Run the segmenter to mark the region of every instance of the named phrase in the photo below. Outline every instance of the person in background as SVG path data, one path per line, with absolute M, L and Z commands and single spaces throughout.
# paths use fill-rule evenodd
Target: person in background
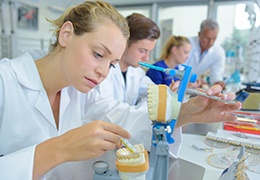
M 191 66 L 193 70 L 193 72 L 199 76 L 203 76 L 205 72 L 209 71 L 209 85 L 217 84 L 221 85 L 224 90 L 225 88 L 225 84 L 223 80 L 224 69 L 225 65 L 225 51 L 220 45 L 215 42 L 219 31 L 219 26 L 217 22 L 211 19 L 207 19 L 202 22 L 200 26 L 200 30 L 198 36 L 189 38 L 192 48 L 189 57 L 184 64 Z M 206 82 L 201 79 L 200 85 L 202 85 Z
M 165 68 L 170 68 L 179 70 L 179 69 L 183 70 L 183 66 L 180 64 L 184 64 L 186 60 L 189 56 L 189 53 L 191 49 L 191 45 L 189 40 L 187 37 L 183 36 L 175 36 L 173 35 L 169 37 L 164 46 L 161 53 L 160 60 L 153 64 L 157 66 Z M 146 73 L 147 76 L 151 78 L 152 81 L 156 84 L 165 84 L 171 87 L 172 91 L 174 88 L 170 86 L 174 86 L 177 87 L 179 83 L 179 79 L 174 76 L 170 76 L 170 75 L 164 72 L 158 71 L 153 69 L 149 69 Z M 191 82 L 191 86 L 196 86 L 196 84 Z M 177 83 L 172 83 L 172 82 L 176 82 Z
M 91 174 L 87 174 L 83 160 L 88 160 L 100 156 L 109 150 L 121 147 L 120 136 L 130 139 L 130 134 L 118 125 L 93 119 L 90 123 L 84 125 L 86 107 L 84 101 L 89 91 L 102 82 L 107 75 L 111 66 L 118 62 L 124 52 L 129 36 L 129 29 L 125 18 L 111 5 L 102 1 L 86 1 L 81 4 L 69 9 L 57 20 L 50 20 L 56 28 L 54 32 L 57 38 L 50 51 L 47 55 L 34 61 L 33 57 L 28 52 L 11 60 L 5 58 L 0 61 L 0 164 L 0 179 L 10 179 L 14 180 L 23 179 L 85 179 Z
M 115 99 L 116 100 L 127 103 L 132 106 L 138 106 L 145 102 L 146 107 L 147 85 L 152 82 L 150 78 L 146 76 L 144 70 L 139 66 L 138 62 L 144 62 L 149 61 L 150 53 L 154 48 L 157 40 L 160 36 L 160 30 L 156 23 L 151 20 L 143 15 L 136 13 L 134 13 L 126 17 L 129 27 L 130 32 L 130 36 L 128 44 L 122 57 L 119 62 L 115 67 L 111 69 L 109 74 L 105 81 L 101 83 L 98 87 L 98 89 L 102 97 Z

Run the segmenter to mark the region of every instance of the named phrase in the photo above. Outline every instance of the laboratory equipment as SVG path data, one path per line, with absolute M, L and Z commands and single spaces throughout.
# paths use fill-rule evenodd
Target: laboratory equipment
M 251 111 L 259 111 L 260 109 L 260 83 L 253 83 L 247 82 L 249 83 L 243 83 L 241 84 L 247 86 L 236 93 L 237 97 L 236 99 L 239 99 L 244 98 L 245 94 L 246 96 L 246 97 L 244 101 L 242 103 L 242 110 Z
M 234 179 L 249 180 L 249 178 L 245 170 L 247 169 L 246 161 L 245 148 L 244 146 L 241 146 L 239 154 L 237 156 L 237 160 L 232 163 L 229 167 L 224 170 L 222 174 L 219 178 L 219 180 L 232 180 Z
M 236 116 L 237 116 L 237 120 L 236 121 L 228 122 L 224 122 L 223 127 L 225 130 L 238 132 L 245 133 L 260 135 L 260 114 L 258 113 L 248 112 L 238 111 L 231 113 Z
M 186 91 L 186 93 L 199 95 L 202 96 L 213 99 L 219 101 L 223 102 L 227 104 L 234 104 L 237 102 L 233 101 L 230 101 L 221 99 L 221 97 L 214 96 L 210 96 L 203 92 L 193 89 L 187 88 Z
M 124 146 L 116 151 L 116 156 L 117 158 L 115 163 L 116 165 L 116 170 L 113 170 L 109 169 L 109 166 L 107 162 L 103 161 L 98 161 L 93 164 L 92 167 L 95 172 L 93 176 L 93 180 L 128 180 L 132 179 L 141 180 L 145 180 L 146 178 L 146 174 L 149 168 L 149 160 L 147 151 L 144 148 L 143 144 L 138 144 L 132 145 L 127 139 L 120 137 L 121 140 Z
M 183 64 L 184 70 L 178 70 L 167 68 L 160 68 L 156 66 L 147 63 L 139 62 L 140 65 L 149 68 L 165 72 L 176 77 L 180 78 L 180 84 L 178 88 L 177 92 L 172 92 L 167 85 L 156 85 L 152 84 L 148 86 L 148 107 L 149 117 L 153 122 L 153 130 L 152 145 L 150 155 L 150 168 L 148 174 L 148 179 L 159 180 L 163 180 L 168 179 L 169 153 L 169 144 L 174 143 L 174 139 L 171 136 L 174 130 L 175 125 L 177 121 L 183 99 L 189 82 L 196 82 L 197 76 L 191 73 L 192 68 Z
M 173 93 L 167 85 L 158 85 L 152 84 L 148 86 L 148 105 L 149 117 L 153 123 L 152 131 L 153 131 L 151 152 L 149 158 L 150 167 L 148 172 L 146 175 L 148 179 L 159 180 L 163 180 L 168 179 L 169 153 L 169 144 L 175 143 L 172 135 L 176 122 L 177 122 L 182 102 L 183 102 L 184 96 L 187 89 L 188 83 L 192 82 L 192 83 L 196 82 L 197 76 L 196 74 L 192 74 L 192 69 L 190 66 L 182 65 L 184 70 L 179 70 L 168 68 L 163 68 L 146 63 L 139 62 L 140 65 L 145 67 L 150 68 L 167 73 L 176 77 L 181 80 L 177 91 Z M 221 98 L 215 97 L 214 96 L 210 97 L 206 94 L 191 89 L 187 91 L 197 94 L 201 95 L 221 101 L 223 101 Z M 111 175 L 109 178 L 113 178 L 111 176 L 115 176 L 115 179 L 118 178 L 118 174 L 108 170 L 108 171 L 104 173 L 103 179 L 107 179 L 105 177 L 107 172 L 112 174 Z M 94 180 L 99 180 L 98 178 L 103 175 L 95 173 Z M 233 103 L 235 102 L 229 101 L 224 101 L 225 103 Z
M 121 141 L 126 148 L 128 149 L 133 153 L 137 153 L 137 150 L 136 149 L 127 139 L 120 137 Z
M 140 65 L 144 67 L 149 68 L 160 71 L 164 72 L 172 76 L 174 76 L 178 78 L 183 81 L 185 81 L 181 84 L 186 84 L 186 78 L 189 78 L 184 76 L 184 73 L 188 70 L 187 67 L 191 68 L 191 67 L 183 65 L 185 69 L 184 70 L 184 71 L 168 68 L 163 68 L 149 64 L 143 62 L 139 62 Z M 195 89 L 187 88 L 187 86 L 185 87 L 183 86 L 179 88 L 177 94 L 180 94 L 180 99 L 184 99 L 183 98 L 184 93 L 193 94 L 199 95 L 202 96 L 213 99 L 219 101 L 221 101 L 227 104 L 234 104 L 237 102 L 233 101 L 229 101 L 221 99 L 221 97 L 215 96 L 210 96 L 203 92 L 199 91 Z M 197 75 L 195 74 L 191 74 L 189 82 L 195 82 L 197 78 Z M 187 74 L 186 75 L 187 77 Z
M 119 176 L 118 175 L 118 171 L 114 169 L 114 170 L 109 169 L 109 166 L 107 162 L 103 161 L 99 161 L 95 162 L 92 166 L 92 167 L 95 172 L 93 176 L 93 180 L 121 180 Z
M 183 64 L 184 69 L 183 71 L 179 70 L 171 69 L 170 68 L 166 69 L 155 66 L 145 63 L 140 62 L 140 65 L 162 71 L 175 76 L 180 79 L 180 84 L 178 88 L 177 92 L 172 92 L 167 85 L 156 85 L 148 87 L 148 99 L 150 99 L 150 102 L 153 102 L 153 98 L 157 98 L 159 104 L 155 103 L 155 107 L 159 108 L 157 112 L 154 117 L 150 117 L 153 122 L 153 129 L 152 146 L 150 154 L 150 167 L 147 176 L 152 172 L 152 179 L 157 180 L 163 180 L 168 179 L 169 153 L 169 143 L 174 143 L 174 140 L 171 136 L 173 132 L 176 123 L 187 86 L 189 82 L 195 82 L 197 77 L 196 75 L 191 73 L 192 68 Z M 104 179 L 111 179 L 115 180 L 120 179 L 117 171 L 107 169 L 104 173 L 101 169 L 102 174 L 98 172 L 100 171 L 93 168 L 95 172 L 93 179 L 95 180 Z M 151 91 L 153 91 L 155 95 L 151 95 Z M 120 171 L 120 166 L 117 166 L 118 170 Z M 151 112 L 150 110 L 149 116 L 151 116 Z M 153 105 L 150 106 L 152 109 Z M 154 89 L 155 91 L 151 90 Z
M 252 151 L 257 152 L 258 155 L 260 152 L 260 139 L 259 135 L 251 134 L 240 132 L 229 131 L 222 129 L 218 129 L 216 133 L 212 132 L 208 132 L 206 135 L 205 143 L 210 146 L 212 147 L 221 148 L 225 148 L 229 146 L 230 145 L 236 146 L 240 146 L 242 145 L 251 150 Z M 244 138 L 241 136 L 238 135 L 244 134 L 244 135 L 249 138 Z
M 127 145 L 127 147 L 118 149 L 116 153 L 117 158 L 116 161 L 116 165 L 118 172 L 118 176 L 123 180 L 135 179 L 138 180 L 146 180 L 146 174 L 149 168 L 149 164 L 148 155 L 147 151 L 144 148 L 143 144 L 137 144 L 132 147 L 131 146 L 133 145 Z M 133 148 L 135 149 L 134 153 L 132 149 Z M 131 151 L 130 149 L 129 147 L 131 147 Z

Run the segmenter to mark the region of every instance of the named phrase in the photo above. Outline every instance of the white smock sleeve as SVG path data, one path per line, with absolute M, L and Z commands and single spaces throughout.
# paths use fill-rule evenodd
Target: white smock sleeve
M 152 131 L 152 124 L 150 119 L 149 119 L 147 107 L 141 106 L 130 106 L 126 103 L 113 100 L 101 97 L 97 91 L 93 88 L 87 95 L 84 103 L 86 103 L 85 114 L 84 113 L 85 118 L 89 120 L 89 121 L 98 119 L 116 124 L 120 126 L 129 132 L 132 136 L 130 140 L 129 140 L 132 144 L 136 144 L 143 143 L 145 148 L 149 151 L 151 147 Z M 181 143 L 181 131 L 179 128 L 174 131 L 173 136 L 175 143 L 170 145 L 171 154 L 177 158 Z
M 35 149 L 36 145 L 25 148 L 17 151 L 8 148 L 9 152 L 5 152 L 4 147 L 8 146 L 4 143 L 8 143 L 7 140 L 3 140 L 1 144 L 0 145 L 0 179 L 7 180 L 22 180 L 20 179 L 30 180 L 32 179 L 34 163 L 34 159 Z M 3 124 L 3 108 L 4 110 L 3 101 L 4 97 L 3 93 L 3 89 L 2 80 L 0 77 L 0 137 L 2 133 L 7 134 L 11 132 L 4 132 L 8 130 L 3 125 L 8 126 L 8 123 Z M 17 146 L 12 148 L 17 149 Z M 45 179 L 44 177 L 41 179 Z
M 35 146 L 31 146 L 24 149 L 17 151 L 13 153 L 4 155 L 1 157 L 0 158 L 0 179 L 20 180 L 21 178 L 24 179 L 32 179 L 34 162 L 34 156 Z M 44 177 L 41 179 L 45 179 Z
M 150 150 L 151 139 L 152 135 L 152 129 L 151 122 L 148 116 L 147 106 L 139 106 L 141 107 L 134 106 L 130 106 L 126 103 L 107 98 L 102 98 L 98 92 L 94 88 L 87 94 L 84 104 L 85 102 L 85 114 L 83 115 L 87 121 L 84 122 L 95 120 L 101 120 L 119 125 L 128 131 L 132 136 L 130 140 L 131 143 L 136 144 L 143 143 L 146 149 Z

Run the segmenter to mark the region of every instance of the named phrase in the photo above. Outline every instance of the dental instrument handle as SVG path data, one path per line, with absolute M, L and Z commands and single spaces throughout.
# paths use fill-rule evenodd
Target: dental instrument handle
M 140 65 L 144 67 L 145 67 L 159 71 L 166 72 L 164 73 L 171 75 L 169 76 L 174 76 L 181 80 L 183 79 L 185 73 L 183 72 L 185 71 L 181 71 L 176 69 L 166 68 L 164 68 L 157 66 L 142 62 L 139 62 Z M 197 77 L 197 75 L 195 74 L 191 74 L 190 79 L 188 79 L 188 81 L 194 83 L 196 81 Z M 183 67 L 187 68 L 188 66 L 183 65 Z
M 174 69 L 168 68 L 164 68 L 157 66 L 152 65 L 147 63 L 141 62 L 139 62 L 140 65 L 144 67 L 145 67 L 159 71 L 165 72 L 166 73 L 172 76 L 174 76 L 176 73 Z
M 186 93 L 194 94 L 206 97 L 219 101 L 223 102 L 227 104 L 236 104 L 236 102 L 234 101 L 229 101 L 221 99 L 220 97 L 207 95 L 206 93 L 193 89 L 187 88 L 186 91 Z
M 125 145 L 125 147 L 131 151 L 133 153 L 137 153 L 137 150 L 136 149 L 127 139 L 120 137 L 121 142 Z

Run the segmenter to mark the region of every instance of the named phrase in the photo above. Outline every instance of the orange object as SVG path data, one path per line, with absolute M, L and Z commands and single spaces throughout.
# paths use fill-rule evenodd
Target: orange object
M 116 166 L 118 171 L 123 172 L 138 173 L 147 171 L 149 169 L 149 165 L 148 154 L 146 150 L 144 151 L 145 161 L 143 164 L 123 164 L 118 162 L 118 160 L 116 160 Z
M 167 90 L 166 86 L 160 85 L 158 85 L 159 89 L 159 95 L 157 96 L 161 97 L 157 100 L 159 100 L 158 105 L 158 117 L 157 121 L 165 123 L 166 121 L 165 117 L 166 113 L 166 109 L 165 111 L 167 104 Z
M 224 129 L 227 130 L 246 133 L 253 134 L 255 134 L 260 135 L 260 114 L 247 112 L 241 112 L 239 111 L 234 113 L 238 118 L 237 117 L 237 121 L 233 122 L 224 122 Z

